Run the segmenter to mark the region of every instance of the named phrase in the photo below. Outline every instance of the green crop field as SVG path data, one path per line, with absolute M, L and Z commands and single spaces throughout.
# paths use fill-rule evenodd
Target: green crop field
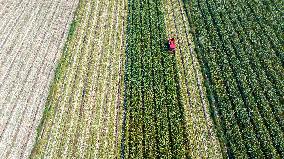
M 186 12 L 194 36 L 195 48 L 201 65 L 202 65 L 206 88 L 211 108 L 211 115 L 218 133 L 219 141 L 225 144 L 225 150 L 229 158 L 284 158 L 284 135 L 283 130 L 284 108 L 283 89 L 284 91 L 283 46 L 283 15 L 283 1 L 247 1 L 243 0 L 229 1 L 222 1 L 218 0 L 210 1 L 190 1 L 184 0 Z
M 32 158 L 43 156 L 54 158 L 68 157 L 103 158 L 247 158 L 282 158 L 284 152 L 283 121 L 283 49 L 282 28 L 279 5 L 283 2 L 252 1 L 248 2 L 240 0 L 223 2 L 219 1 L 155 0 L 139 0 L 113 1 L 81 1 L 77 9 L 57 72 L 50 92 L 42 122 L 39 128 L 37 143 L 32 154 Z M 177 50 L 173 55 L 167 51 L 167 38 L 172 35 L 177 39 Z
M 0 0 L 0 39 L 0 158 L 140 158 L 175 158 L 179 159 L 198 158 L 220 159 L 224 158 L 237 159 L 257 158 L 278 159 L 284 158 L 284 5 L 284 1 L 278 0 L 130 0 L 60 0 L 49 1 L 23 0 L 8 1 Z M 176 52 L 169 52 L 168 45 L 168 38 L 175 38 Z

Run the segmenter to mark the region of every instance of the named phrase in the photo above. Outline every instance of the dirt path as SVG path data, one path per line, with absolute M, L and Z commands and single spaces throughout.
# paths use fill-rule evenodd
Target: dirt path
M 19 0 L 13 1 L 5 0 L 0 3 L 1 10 L 0 13 L 0 89 L 0 156 L 7 158 L 28 158 L 35 140 L 35 130 L 38 124 L 42 114 L 50 83 L 53 78 L 55 68 L 58 60 L 61 55 L 61 51 L 66 38 L 69 25 L 73 17 L 73 12 L 78 4 L 78 0 L 55 0 L 51 1 L 37 0 Z

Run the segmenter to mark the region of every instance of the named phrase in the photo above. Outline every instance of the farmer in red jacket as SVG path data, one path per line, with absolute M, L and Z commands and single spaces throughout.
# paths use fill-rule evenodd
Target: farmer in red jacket
M 170 51 L 174 53 L 175 51 L 176 45 L 175 44 L 175 40 L 176 39 L 173 38 L 169 39 L 169 51 Z

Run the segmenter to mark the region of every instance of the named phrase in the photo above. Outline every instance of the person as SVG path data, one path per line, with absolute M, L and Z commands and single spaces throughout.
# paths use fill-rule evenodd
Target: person
M 174 51 L 176 46 L 175 45 L 175 39 L 173 38 L 171 38 L 169 42 L 170 50 L 173 51 Z

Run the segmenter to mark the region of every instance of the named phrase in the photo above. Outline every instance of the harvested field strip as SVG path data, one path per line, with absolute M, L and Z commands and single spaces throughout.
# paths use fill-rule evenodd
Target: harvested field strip
M 2 26 L 6 23 L 5 21 L 9 20 L 9 18 L 7 19 L 5 18 L 11 14 L 9 13 L 14 13 L 12 12 L 16 10 L 14 9 L 17 9 L 16 5 L 17 6 L 24 0 L 15 0 L 11 1 L 9 0 L 5 0 L 0 2 L 1 3 L 0 6 L 1 4 L 0 13 L 0 19 L 4 19 L 4 20 L 0 22 L 0 26 L 1 26 L 0 28 L 2 28 Z
M 40 81 L 43 80 L 46 76 L 37 76 L 41 71 L 45 71 L 45 70 L 47 66 L 45 65 L 47 65 L 46 61 L 50 61 L 50 63 L 53 59 L 48 56 L 48 51 L 50 51 L 55 54 L 49 54 L 53 56 L 53 58 L 57 56 L 56 54 L 58 53 L 57 48 L 58 50 L 58 46 L 51 47 L 52 45 L 52 43 L 51 43 L 47 45 L 49 46 L 48 47 L 45 51 L 45 55 L 44 55 L 38 60 L 39 59 L 35 59 L 32 64 L 35 65 L 41 64 L 41 66 L 39 70 L 37 70 L 29 69 L 32 71 L 28 72 L 35 78 L 32 78 L 36 81 Z M 25 114 L 33 110 L 37 110 L 37 107 L 36 107 L 33 109 L 26 108 L 28 107 L 28 104 L 27 104 L 22 114 L 30 116 L 32 116 L 32 114 Z M 36 85 L 40 85 L 35 83 L 34 83 L 29 91 L 26 92 L 34 92 Z M 36 93 L 34 94 L 30 94 L 28 100 L 29 102 L 32 98 L 32 96 L 37 95 Z M 60 16 L 68 16 L 61 13 L 59 12 Z M 23 121 L 23 118 L 21 118 L 20 121 L 20 126 Z M 45 88 L 48 88 L 48 84 L 44 84 Z M 26 84 L 23 86 L 29 88 L 28 86 L 30 85 Z M 19 127 L 14 131 L 18 132 L 18 131 L 20 127 Z M 58 37 L 53 36 L 52 37 L 56 39 Z M 54 34 L 57 35 L 61 35 L 58 33 Z M 27 78 L 27 82 L 28 81 L 31 79 Z M 46 78 L 51 78 L 49 77 L 47 76 L 48 77 Z M 61 26 L 56 26 L 59 27 Z M 24 133 L 26 132 L 21 132 Z M 72 2 L 71 4 L 73 4 Z M 32 100 L 31 102 L 33 102 Z M 19 133 L 21 133 L 20 131 Z M 16 143 L 18 143 L 17 141 Z M 24 106 L 24 103 L 23 104 Z
M 66 35 L 66 29 L 72 17 L 72 13 L 77 3 L 73 1 L 66 3 L 66 1 L 30 1 L 29 5 L 25 6 L 25 11 L 18 17 L 19 13 L 9 19 L 19 19 L 13 22 L 14 28 L 4 29 L 5 32 L 1 32 L 0 37 L 5 37 L 6 42 L 2 43 L 0 58 L 1 59 L 0 72 L 1 76 L 0 95 L 1 115 L 0 121 L 1 127 L 0 145 L 1 153 L 0 155 L 6 158 L 27 158 L 30 154 L 33 145 L 35 140 L 35 129 L 39 122 L 43 108 L 43 102 L 47 96 L 47 91 L 49 83 L 53 74 L 54 67 L 59 55 L 58 52 L 61 48 Z M 10 21 L 7 20 L 5 26 L 10 25 Z M 15 5 L 16 8 L 10 8 L 16 10 L 19 6 Z M 13 14 L 8 15 L 13 16 Z
M 188 137 L 186 129 L 183 102 L 181 98 L 181 94 L 178 74 L 176 56 L 167 52 L 165 43 L 166 37 L 166 29 L 164 20 L 163 5 L 162 0 L 131 0 L 128 4 L 129 9 L 127 35 L 126 64 L 125 87 L 124 115 L 122 149 L 121 158 L 172 158 L 186 158 L 190 157 Z
M 42 61 L 43 60 L 35 60 L 35 55 L 31 56 L 33 57 L 28 58 L 24 57 L 18 59 L 21 60 L 14 63 L 16 64 L 11 64 L 11 69 L 6 76 L 10 78 L 9 81 L 7 78 L 4 82 L 1 83 L 5 86 L 3 87 L 1 87 L 1 91 L 8 94 L 5 94 L 6 97 L 4 101 L 4 105 L 5 105 L 12 101 L 17 103 L 16 97 L 19 92 L 17 92 L 17 90 L 24 91 L 23 89 L 24 87 L 21 88 L 22 84 L 23 86 L 28 79 L 28 75 L 30 75 L 33 68 L 31 67 L 34 63 L 36 61 Z M 23 70 L 22 69 L 18 70 L 19 67 L 29 71 L 23 72 Z M 11 94 L 13 99 L 14 96 L 12 95 L 15 95 L 15 99 L 11 101 Z M 12 84 L 12 88 L 11 85 L 7 85 L 6 82 L 8 83 L 11 82 Z M 15 82 L 16 81 L 11 81 L 10 79 L 19 80 L 19 81 Z M 40 66 L 44 65 L 43 64 L 44 63 L 40 62 L 39 65 Z M 13 109 L 10 109 L 13 113 L 14 108 L 14 105 L 12 105 L 13 107 Z M 43 53 L 46 53 L 46 50 L 43 50 Z M 19 87 L 18 89 L 16 84 L 20 84 L 20 85 L 17 86 Z M 40 58 L 44 57 L 46 56 L 40 56 Z M 6 126 L 2 127 L 5 129 Z M 10 110 L 8 106 L 8 109 L 6 110 Z M 39 71 L 42 68 L 40 67 Z M 12 75 L 9 73 L 13 73 Z M 20 77 L 20 81 L 19 79 L 19 75 Z M 16 66 L 19 65 L 20 63 L 20 66 Z M 18 75 L 15 77 L 13 76 Z M 42 65 L 40 65 L 41 63 L 42 63 Z M 16 85 L 16 89 L 15 86 L 15 84 Z M 16 92 L 12 92 L 15 91 L 16 90 Z M 34 50 L 33 53 L 35 52 Z M 9 118 L 11 117 L 10 115 Z
M 11 39 L 10 36 L 12 32 L 10 31 L 17 31 L 18 28 L 23 26 L 27 20 L 27 16 L 26 18 L 24 17 L 32 11 L 28 9 L 35 9 L 35 8 L 38 4 L 34 2 L 36 1 L 30 0 L 23 0 L 23 2 L 21 2 L 19 6 L 15 6 L 17 7 L 17 11 L 16 9 L 15 12 L 11 12 L 11 17 L 6 21 L 5 22 L 2 28 L 0 28 L 0 30 L 2 33 L 0 37 L 1 40 L 0 47 L 4 47 L 3 46 L 7 41 Z M 12 34 L 12 36 L 17 36 L 17 34 Z M 19 13 L 21 14 L 18 14 Z
M 217 110 L 217 112 L 211 113 L 221 142 L 225 143 L 226 150 L 229 157 L 238 158 L 283 158 L 284 154 L 283 117 L 283 80 L 283 58 L 281 52 L 281 45 L 282 41 L 277 34 L 282 25 L 279 20 L 273 20 L 277 14 L 278 10 L 274 10 L 272 14 L 266 14 L 263 7 L 264 1 L 259 2 L 242 0 L 221 2 L 220 0 L 208 1 L 203 0 L 191 1 L 184 0 L 184 5 L 193 33 L 196 46 L 196 52 L 202 67 L 203 75 L 207 78 L 206 84 L 211 110 Z M 271 3 L 264 4 L 269 8 L 274 7 Z M 280 5 L 284 2 L 279 2 L 272 3 Z M 269 24 L 272 19 L 273 25 Z
M 203 79 L 198 60 L 194 51 L 194 45 L 190 32 L 189 24 L 184 11 L 182 0 L 177 1 L 164 1 L 165 7 L 165 12 L 167 32 L 171 36 L 175 35 L 176 37 L 178 46 L 176 52 L 178 70 L 180 70 L 179 74 L 180 80 L 179 78 L 184 103 L 184 107 L 186 119 L 187 129 L 189 137 L 190 149 L 191 156 L 198 156 L 202 158 L 222 158 L 222 153 L 219 142 L 212 124 L 213 124 L 210 117 L 208 102 L 206 96 L 206 90 L 203 84 Z
M 8 93 L 4 95 L 7 97 L 11 97 L 8 95 L 12 94 L 13 88 L 16 86 L 12 85 L 12 87 L 6 84 L 6 82 L 13 80 L 13 85 L 17 83 L 15 81 L 20 79 L 23 80 L 27 77 L 24 75 L 28 72 L 24 70 L 29 70 L 30 66 L 32 66 L 35 59 L 36 54 L 36 50 L 40 49 L 40 45 L 43 44 L 43 40 L 47 37 L 46 34 L 47 33 L 37 34 L 41 32 L 40 28 L 42 27 L 46 27 L 53 21 L 43 21 L 46 16 L 52 16 L 55 11 L 50 14 L 46 13 L 48 12 L 42 12 L 41 14 L 43 15 L 38 24 L 33 27 L 34 28 L 29 27 L 27 30 L 32 32 L 26 32 L 30 34 L 25 34 L 33 37 L 26 37 L 28 36 L 23 37 L 22 41 L 17 46 L 13 47 L 5 47 L 4 49 L 4 53 L 9 53 L 6 57 L 4 64 L 1 68 L 1 72 L 3 72 L 2 81 L 0 86 L 1 92 L 6 93 Z M 24 43 L 24 42 L 27 38 L 31 38 L 33 39 L 28 42 L 30 43 Z M 21 53 L 24 51 L 31 51 L 31 54 L 27 54 Z M 43 8 L 42 7 L 43 11 L 46 11 L 50 8 Z M 5 52 L 5 48 L 9 48 L 10 49 Z M 6 102 L 9 99 L 5 99 Z M 40 18 L 40 15 L 37 17 Z M 52 4 L 49 5 L 52 6 Z M 32 25 L 32 23 L 29 24 Z
M 31 158 L 45 157 L 56 158 L 67 158 L 71 156 L 78 158 L 114 158 L 118 156 L 120 146 L 118 143 L 121 139 L 121 104 L 123 80 L 124 43 L 124 33 L 126 12 L 127 8 L 125 1 L 112 0 L 110 1 L 81 1 L 78 6 L 74 21 L 73 21 L 61 60 L 56 71 L 55 79 L 50 90 L 42 122 L 39 127 L 37 142 L 32 153 Z

